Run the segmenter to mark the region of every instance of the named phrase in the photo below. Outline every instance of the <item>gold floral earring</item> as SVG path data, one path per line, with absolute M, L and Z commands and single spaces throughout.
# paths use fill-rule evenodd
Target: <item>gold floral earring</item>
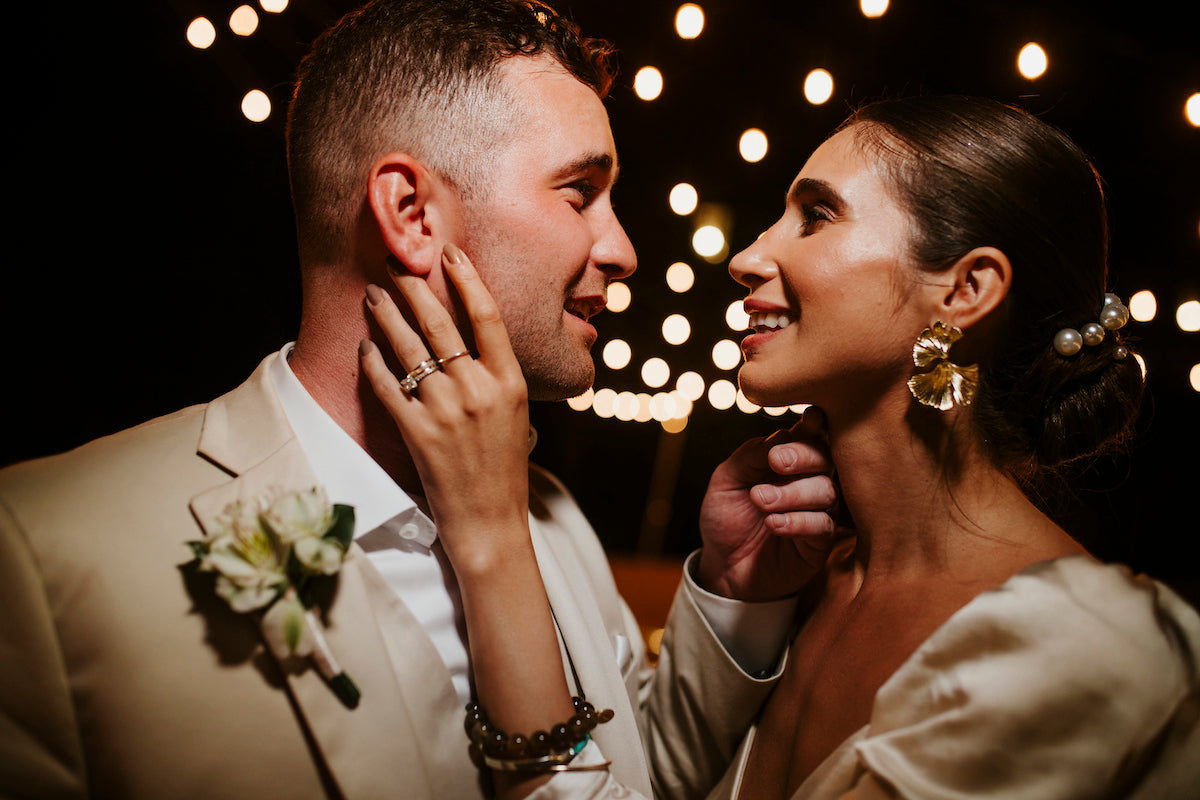
M 920 370 L 933 365 L 933 369 L 915 374 L 908 380 L 908 386 L 913 397 L 922 404 L 945 411 L 957 406 L 966 406 L 972 402 L 978 389 L 979 365 L 961 366 L 949 361 L 949 349 L 964 335 L 959 328 L 945 325 L 940 319 L 930 328 L 926 328 L 918 338 L 913 350 L 913 361 Z

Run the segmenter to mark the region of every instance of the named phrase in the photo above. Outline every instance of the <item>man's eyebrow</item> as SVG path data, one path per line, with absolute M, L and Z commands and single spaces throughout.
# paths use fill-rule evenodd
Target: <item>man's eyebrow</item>
M 556 179 L 566 179 L 577 174 L 593 170 L 599 170 L 605 172 L 615 172 L 615 161 L 610 153 L 596 153 L 584 156 L 563 166 L 556 174 Z
M 828 183 L 822 180 L 810 178 L 801 178 L 794 182 L 788 193 L 787 200 L 788 204 L 799 204 L 802 198 L 816 195 L 829 204 L 839 208 L 845 208 L 847 204 L 844 198 Z

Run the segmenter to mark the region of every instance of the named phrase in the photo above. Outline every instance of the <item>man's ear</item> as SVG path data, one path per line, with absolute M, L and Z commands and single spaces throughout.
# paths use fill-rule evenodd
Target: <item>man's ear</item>
M 368 176 L 368 202 L 384 244 L 388 251 L 413 274 L 426 275 L 440 262 L 441 246 L 432 205 L 437 192 L 437 180 L 420 161 L 405 153 L 389 153 L 375 162 Z
M 952 280 L 948 290 L 944 289 L 939 302 L 939 318 L 966 331 L 985 318 L 1000 305 L 1009 292 L 1012 278 L 1012 266 L 1006 255 L 996 247 L 977 247 L 958 260 L 945 275 Z

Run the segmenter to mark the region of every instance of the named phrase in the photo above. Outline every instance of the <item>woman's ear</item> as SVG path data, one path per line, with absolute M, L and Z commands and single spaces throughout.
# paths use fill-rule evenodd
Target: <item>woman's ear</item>
M 940 318 L 966 331 L 985 318 L 1002 303 L 1010 289 L 1012 277 L 1012 267 L 1006 255 L 996 247 L 977 247 L 959 259 L 945 274 L 953 282 L 940 300 Z
M 412 274 L 427 275 L 440 261 L 442 244 L 435 227 L 432 207 L 437 191 L 437 180 L 421 162 L 406 153 L 389 153 L 376 161 L 369 172 L 367 200 L 381 237 L 387 250 Z

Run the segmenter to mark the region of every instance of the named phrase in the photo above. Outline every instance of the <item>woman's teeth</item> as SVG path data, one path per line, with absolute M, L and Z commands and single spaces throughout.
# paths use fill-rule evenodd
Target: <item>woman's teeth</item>
M 792 321 L 788 315 L 780 313 L 771 312 L 767 313 L 761 312 L 754 312 L 749 314 L 749 327 L 753 329 L 763 328 L 770 329 L 782 329 L 787 327 Z

